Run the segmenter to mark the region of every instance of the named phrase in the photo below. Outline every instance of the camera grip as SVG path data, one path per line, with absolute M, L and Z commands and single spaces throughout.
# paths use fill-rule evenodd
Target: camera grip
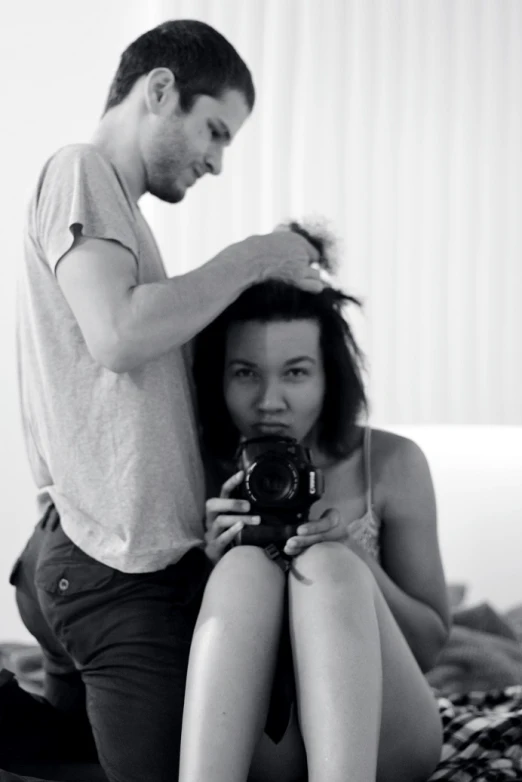
M 263 547 L 273 544 L 282 549 L 289 538 L 295 535 L 298 524 L 291 524 L 280 526 L 274 526 L 261 524 L 254 526 L 245 526 L 236 536 L 234 541 L 235 545 L 251 545 Z

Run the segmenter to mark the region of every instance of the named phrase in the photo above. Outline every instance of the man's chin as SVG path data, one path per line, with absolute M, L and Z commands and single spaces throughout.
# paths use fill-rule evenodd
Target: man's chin
M 155 188 L 149 190 L 150 194 L 162 201 L 167 203 L 174 204 L 181 202 L 185 196 L 186 190 L 180 188 L 170 189 L 169 190 L 162 188 Z

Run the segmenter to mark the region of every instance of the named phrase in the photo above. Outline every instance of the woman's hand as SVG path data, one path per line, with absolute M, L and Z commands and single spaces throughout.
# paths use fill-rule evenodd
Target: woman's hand
M 287 555 L 295 557 L 302 553 L 305 549 L 317 543 L 327 541 L 341 542 L 366 561 L 366 553 L 356 541 L 352 540 L 346 522 L 336 508 L 330 508 L 323 512 L 319 519 L 301 524 L 297 529 L 297 535 L 288 539 L 284 550 Z
M 206 503 L 206 515 L 205 552 L 208 558 L 215 564 L 224 554 L 227 548 L 232 542 L 234 538 L 243 528 L 247 524 L 260 524 L 260 517 L 247 515 L 251 504 L 245 500 L 230 498 L 230 494 L 241 482 L 244 475 L 243 471 L 239 471 L 226 481 L 221 488 L 220 497 L 208 499 Z

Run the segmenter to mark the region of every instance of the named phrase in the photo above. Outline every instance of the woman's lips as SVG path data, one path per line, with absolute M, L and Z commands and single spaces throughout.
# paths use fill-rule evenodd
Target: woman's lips
M 273 423 L 264 422 L 254 425 L 255 430 L 263 434 L 281 434 L 287 432 L 288 428 L 287 424 L 277 423 Z

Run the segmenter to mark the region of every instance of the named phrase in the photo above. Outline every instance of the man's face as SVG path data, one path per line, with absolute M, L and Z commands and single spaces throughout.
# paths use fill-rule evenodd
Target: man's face
M 142 137 L 142 155 L 145 168 L 147 190 L 153 195 L 168 203 L 176 203 L 182 200 L 187 190 L 205 173 L 220 174 L 224 149 L 232 140 L 248 116 L 250 111 L 241 92 L 234 90 L 227 90 L 220 99 L 202 95 L 197 97 L 190 111 L 186 113 L 181 111 L 175 91 L 174 98 L 147 128 L 147 132 Z

